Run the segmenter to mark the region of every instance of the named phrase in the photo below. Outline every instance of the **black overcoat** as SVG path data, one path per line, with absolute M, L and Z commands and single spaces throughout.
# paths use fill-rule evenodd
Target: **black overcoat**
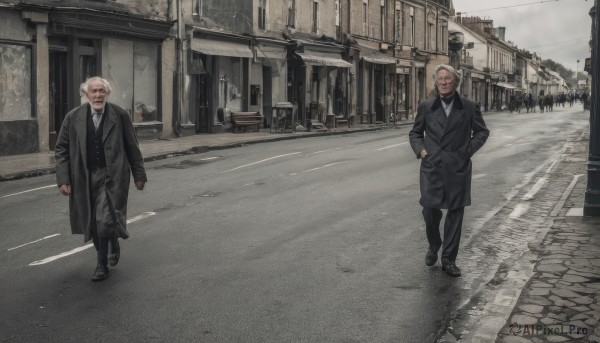
M 118 106 L 107 102 L 105 106 L 103 133 L 102 140 L 106 158 L 106 167 L 105 184 L 107 195 L 112 202 L 117 222 L 117 227 L 120 238 L 129 238 L 126 228 L 127 206 L 128 194 L 131 174 L 135 181 L 147 181 L 143 159 L 131 120 L 127 111 Z M 56 180 L 59 187 L 64 184 L 71 184 L 71 193 L 69 197 L 70 220 L 71 230 L 73 234 L 84 234 L 84 241 L 88 242 L 91 238 L 90 222 L 91 218 L 90 185 L 90 172 L 87 166 L 86 146 L 87 122 L 91 106 L 87 103 L 74 109 L 67 114 L 62 124 L 55 148 L 56 170 Z
M 420 204 L 424 207 L 444 209 L 454 209 L 471 205 L 470 193 L 472 169 L 471 158 L 485 143 L 489 135 L 478 104 L 456 94 L 450 115 L 446 116 L 439 96 L 425 101 L 419 105 L 413 128 L 409 134 L 410 144 L 416 156 L 420 159 L 420 151 L 425 148 L 429 155 L 422 160 L 420 168 L 420 189 L 421 193 Z

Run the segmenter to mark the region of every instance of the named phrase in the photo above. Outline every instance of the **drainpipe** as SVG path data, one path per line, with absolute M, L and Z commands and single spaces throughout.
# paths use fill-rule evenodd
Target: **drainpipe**
M 185 25 L 182 23 L 183 19 L 181 8 L 181 0 L 175 0 L 176 8 L 176 65 L 177 69 L 174 76 L 174 101 L 172 121 L 173 129 L 176 136 L 180 137 L 182 132 L 182 128 L 181 124 L 182 120 L 181 116 L 182 116 L 183 93 L 184 89 L 183 84 L 183 65 L 184 61 L 183 56 L 183 37 Z

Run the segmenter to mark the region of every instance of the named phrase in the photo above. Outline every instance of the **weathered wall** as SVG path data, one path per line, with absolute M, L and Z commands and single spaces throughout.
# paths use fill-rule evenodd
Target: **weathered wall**
M 38 126 L 35 120 L 22 120 L 18 121 L 0 121 L 0 148 L 0 156 L 14 155 L 21 154 L 33 153 L 38 151 Z
M 334 19 L 336 14 L 335 9 L 335 0 L 319 0 L 318 29 L 317 35 L 325 35 L 329 37 L 336 37 L 336 28 Z M 296 27 L 297 31 L 305 33 L 312 33 L 313 1 L 297 1 L 296 4 L 297 9 L 296 18 Z

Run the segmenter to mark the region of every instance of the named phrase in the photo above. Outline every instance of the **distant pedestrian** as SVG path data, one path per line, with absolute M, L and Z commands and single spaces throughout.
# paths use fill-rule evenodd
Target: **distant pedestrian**
M 535 102 L 532 93 L 530 93 L 532 92 L 528 93 L 527 98 L 528 110 L 527 112 L 528 114 L 530 109 L 532 113 L 536 113 L 535 108 L 536 107 Z
M 119 262 L 120 254 L 119 237 L 125 239 L 129 237 L 126 226 L 128 192 L 132 173 L 137 190 L 143 190 L 147 179 L 142 156 L 128 111 L 106 101 L 112 90 L 107 81 L 99 77 L 92 77 L 81 85 L 80 91 L 89 101 L 67 113 L 62 124 L 55 148 L 56 170 L 56 179 L 61 193 L 69 198 L 70 220 L 72 234 L 84 234 L 84 242 L 92 240 L 97 252 L 97 265 L 92 278 L 93 282 L 104 280 L 108 275 L 108 264 L 114 266 Z
M 554 98 L 552 94 L 553 93 L 548 93 L 545 98 L 545 107 L 546 111 L 548 111 L 552 112 L 553 110 Z
M 570 107 L 572 107 L 575 100 L 575 95 L 574 93 L 570 93 L 568 97 L 569 99 L 569 103 Z
M 519 114 L 520 113 L 522 104 L 523 104 L 523 95 L 520 93 L 519 92 L 516 96 L 516 110 Z
M 420 173 L 420 202 L 426 226 L 426 233 L 429 246 L 425 258 L 425 264 L 430 267 L 437 262 L 439 249 L 441 248 L 442 269 L 450 276 L 457 277 L 462 274 L 455 262 L 458 254 L 464 211 L 464 207 L 470 205 L 471 177 L 472 171 L 471 158 L 485 143 L 489 134 L 478 105 L 472 101 L 460 96 L 456 90 L 460 83 L 460 76 L 453 67 L 441 64 L 435 70 L 437 96 L 427 100 L 419 105 L 413 128 L 409 134 L 410 144 L 417 158 L 421 158 Z M 440 235 L 440 224 L 442 217 L 442 209 L 447 209 L 444 230 L 443 241 Z
M 587 92 L 584 91 L 581 95 L 581 99 L 583 104 L 584 110 L 587 109 L 589 109 L 588 99 L 588 95 Z
M 544 112 L 545 104 L 545 100 L 544 91 L 542 90 L 541 89 L 538 98 L 538 105 L 540 109 L 541 114 L 542 113 Z

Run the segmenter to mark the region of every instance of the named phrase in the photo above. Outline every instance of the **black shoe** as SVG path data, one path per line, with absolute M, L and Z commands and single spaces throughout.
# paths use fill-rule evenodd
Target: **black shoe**
M 427 251 L 427 253 L 425 259 L 425 264 L 428 266 L 433 266 L 437 261 L 438 257 L 437 252 L 436 252 L 430 248 Z
M 119 261 L 120 255 L 120 246 L 117 238 L 115 238 L 110 241 L 110 253 L 108 257 L 108 259 L 109 265 L 113 267 L 117 265 Z
M 92 281 L 101 281 L 107 278 L 108 276 L 109 271 L 107 266 L 99 265 L 96 268 L 92 278 Z
M 446 272 L 449 276 L 456 277 L 457 277 L 461 276 L 461 272 L 459 268 L 456 266 L 454 262 L 450 262 L 442 266 L 442 270 Z

